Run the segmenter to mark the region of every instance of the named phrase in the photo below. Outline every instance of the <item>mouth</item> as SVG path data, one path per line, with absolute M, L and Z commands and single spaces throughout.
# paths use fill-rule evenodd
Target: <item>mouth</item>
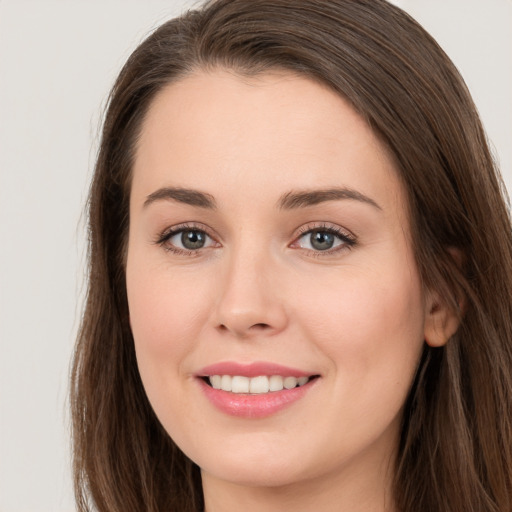
M 285 390 L 290 390 L 304 386 L 313 380 L 317 379 L 320 375 L 302 376 L 262 375 L 251 377 L 240 375 L 213 375 L 201 377 L 204 382 L 209 386 L 214 389 L 237 394 L 259 395 L 273 393 Z
M 296 403 L 302 403 L 306 396 L 314 392 L 322 375 L 269 362 L 262 362 L 242 363 L 226 361 L 217 363 L 203 368 L 196 376 L 203 394 L 217 410 L 228 415 L 248 419 L 256 419 L 271 416 L 291 407 Z

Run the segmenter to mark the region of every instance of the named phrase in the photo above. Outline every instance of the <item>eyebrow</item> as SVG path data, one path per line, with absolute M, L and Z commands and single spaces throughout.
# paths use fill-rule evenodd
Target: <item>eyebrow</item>
M 374 200 L 359 192 L 348 188 L 328 188 L 330 189 L 294 191 L 283 194 L 278 202 L 279 209 L 293 209 L 311 206 L 321 203 L 334 200 L 342 200 L 346 199 L 359 201 L 370 205 L 381 211 L 382 209 Z
M 144 203 L 144 208 L 157 201 L 166 200 L 171 200 L 193 206 L 209 209 L 216 209 L 216 202 L 213 196 L 209 194 L 195 190 L 176 187 L 165 187 L 159 189 L 147 196 L 147 197 Z
M 330 189 L 293 191 L 286 193 L 280 197 L 278 204 L 278 208 L 287 210 L 300 208 L 314 205 L 329 201 L 346 199 L 359 201 L 370 205 L 381 211 L 382 209 L 374 200 L 359 192 L 348 188 L 328 188 Z M 177 187 L 163 187 L 148 195 L 144 203 L 144 208 L 157 201 L 166 200 L 171 200 L 190 205 L 208 209 L 216 209 L 216 202 L 213 195 L 196 190 Z

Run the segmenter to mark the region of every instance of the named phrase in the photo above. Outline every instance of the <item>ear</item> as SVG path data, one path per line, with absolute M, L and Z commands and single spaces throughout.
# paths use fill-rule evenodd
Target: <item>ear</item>
M 460 324 L 462 305 L 459 301 L 459 311 L 456 310 L 444 300 L 439 297 L 438 294 L 428 293 L 425 308 L 424 338 L 427 344 L 432 347 L 440 347 L 446 344 L 449 339 L 455 334 Z

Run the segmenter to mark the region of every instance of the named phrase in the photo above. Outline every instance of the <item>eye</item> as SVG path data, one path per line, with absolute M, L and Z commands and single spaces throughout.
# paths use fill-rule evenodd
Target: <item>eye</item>
M 211 241 L 210 237 L 205 233 L 201 231 L 197 230 L 183 230 L 170 237 L 168 241 L 177 247 L 182 248 L 189 250 L 197 250 L 202 248 L 206 246 L 209 240 Z
M 332 226 L 334 227 L 314 227 L 316 228 L 305 227 L 301 234 L 293 245 L 311 251 L 318 252 L 331 253 L 354 246 L 356 242 L 354 237 L 351 233 L 341 230 L 341 228 Z
M 216 246 L 216 242 L 203 230 L 195 228 L 181 227 L 169 229 L 158 238 L 157 243 L 161 245 L 167 250 L 179 253 L 184 253 L 188 254 L 193 253 L 205 248 Z

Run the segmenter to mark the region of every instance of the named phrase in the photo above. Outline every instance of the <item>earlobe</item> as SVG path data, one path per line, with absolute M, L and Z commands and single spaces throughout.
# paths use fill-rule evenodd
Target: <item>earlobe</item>
M 448 341 L 456 332 L 460 324 L 461 317 L 460 312 L 455 310 L 445 302 L 436 297 L 430 297 L 426 304 L 424 333 L 424 337 L 427 344 L 432 347 L 440 347 L 445 345 Z

